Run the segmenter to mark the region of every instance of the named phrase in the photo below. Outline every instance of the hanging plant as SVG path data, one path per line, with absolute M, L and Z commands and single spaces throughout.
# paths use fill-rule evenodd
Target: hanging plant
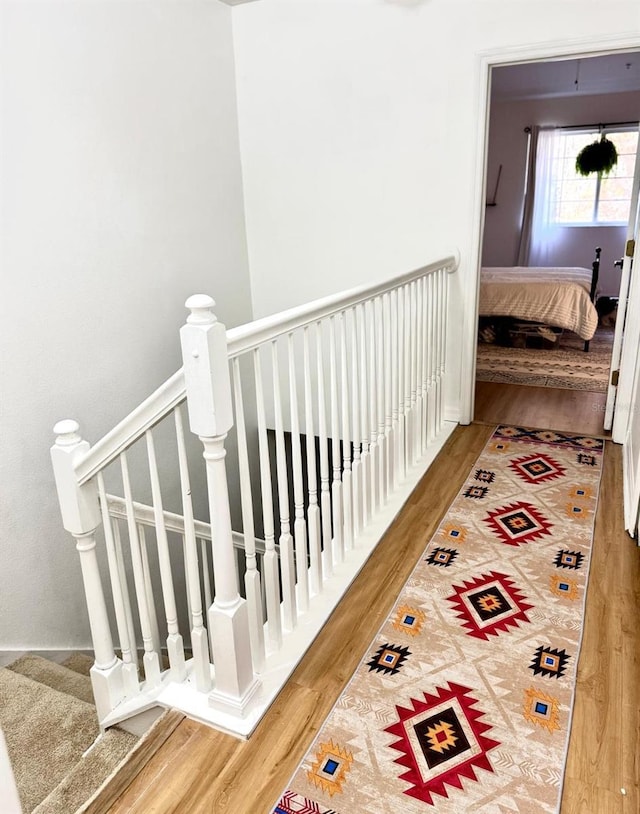
M 575 168 L 577 173 L 583 176 L 587 176 L 594 172 L 608 174 L 617 163 L 618 155 L 615 145 L 603 134 L 601 138 L 586 146 L 581 150 L 576 159 Z

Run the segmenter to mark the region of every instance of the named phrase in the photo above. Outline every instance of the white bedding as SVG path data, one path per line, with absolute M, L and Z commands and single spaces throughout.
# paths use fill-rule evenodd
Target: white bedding
M 592 271 L 586 268 L 501 267 L 481 268 L 479 315 L 484 316 L 510 316 L 518 319 L 542 323 L 572 331 L 586 340 L 593 338 L 598 322 L 598 314 L 589 296 L 591 283 Z

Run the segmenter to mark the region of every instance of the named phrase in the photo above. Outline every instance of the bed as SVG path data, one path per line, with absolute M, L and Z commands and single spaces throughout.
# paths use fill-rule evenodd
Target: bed
M 598 326 L 598 316 L 595 306 L 599 267 L 600 249 L 596 249 L 596 256 L 592 269 L 575 267 L 485 267 L 481 268 L 479 313 L 481 317 L 508 317 L 534 324 L 549 326 L 572 331 L 585 340 L 585 351 Z

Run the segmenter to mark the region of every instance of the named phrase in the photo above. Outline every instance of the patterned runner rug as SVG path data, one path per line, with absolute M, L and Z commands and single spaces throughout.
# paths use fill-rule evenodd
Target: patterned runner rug
M 583 350 L 584 342 L 574 335 L 563 335 L 558 341 L 558 347 L 533 348 L 507 347 L 479 342 L 478 346 L 476 380 L 520 384 L 597 392 L 607 392 L 613 337 L 613 330 L 600 327 L 591 341 L 589 353 Z
M 422 814 L 426 813 L 539 814 L 558 811 L 567 750 L 587 584 L 594 519 L 602 464 L 603 442 L 593 438 L 504 426 L 497 428 L 404 587 L 396 603 L 276 806 L 276 814 Z

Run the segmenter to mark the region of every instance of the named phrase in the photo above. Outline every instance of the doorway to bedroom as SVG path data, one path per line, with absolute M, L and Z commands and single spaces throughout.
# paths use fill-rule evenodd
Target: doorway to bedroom
M 640 52 L 627 52 L 599 56 L 492 67 L 491 77 L 480 304 L 476 366 L 475 421 L 510 422 L 603 435 L 611 357 L 637 147 L 640 100 Z M 615 145 L 619 160 L 609 175 L 596 173 L 585 178 L 575 174 L 575 159 L 582 148 L 604 136 Z M 544 269 L 545 289 L 536 269 Z M 492 288 L 482 284 L 491 277 Z

